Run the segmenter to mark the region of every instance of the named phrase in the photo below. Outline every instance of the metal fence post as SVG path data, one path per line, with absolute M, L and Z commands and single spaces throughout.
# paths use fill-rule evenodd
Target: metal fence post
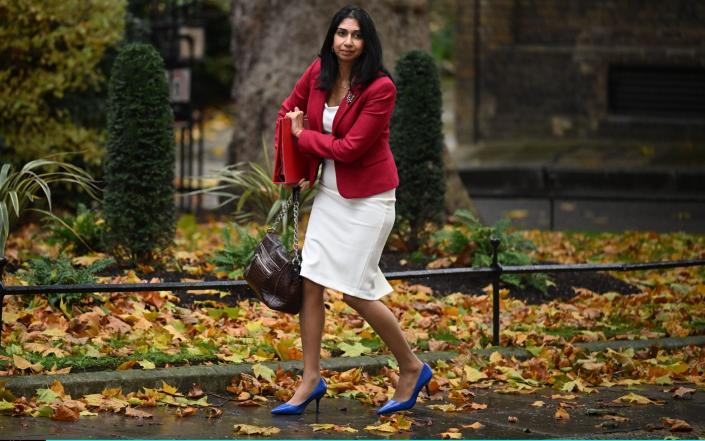
M 5 257 L 0 257 L 0 349 L 2 346 L 2 329 L 3 321 L 2 316 L 3 308 L 5 293 L 5 289 L 2 281 L 4 274 L 4 270 L 7 260 Z
M 498 261 L 498 248 L 500 244 L 500 240 L 496 237 L 492 236 L 490 240 L 493 250 L 492 263 L 491 267 L 493 271 L 492 276 L 493 306 L 493 346 L 500 346 L 500 310 L 499 285 L 502 268 Z

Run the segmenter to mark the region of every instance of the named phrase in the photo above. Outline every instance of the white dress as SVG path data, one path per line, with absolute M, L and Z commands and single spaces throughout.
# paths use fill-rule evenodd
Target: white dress
M 303 245 L 301 275 L 316 283 L 352 296 L 375 301 L 394 290 L 385 278 L 379 267 L 379 260 L 395 220 L 395 188 L 369 197 L 346 199 L 339 194 L 336 179 L 334 160 L 325 158 L 321 179 L 313 205 Z M 323 128 L 325 133 L 331 133 L 333 120 L 339 106 L 329 107 L 325 104 L 323 116 Z

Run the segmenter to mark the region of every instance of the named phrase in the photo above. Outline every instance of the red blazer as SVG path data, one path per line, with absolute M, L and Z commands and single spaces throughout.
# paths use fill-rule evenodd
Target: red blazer
M 332 124 L 332 134 L 323 134 L 322 119 L 327 92 L 315 87 L 320 70 L 320 60 L 318 57 L 307 69 L 297 82 L 291 94 L 284 101 L 279 111 L 280 117 L 297 107 L 307 115 L 309 128 L 302 131 L 297 142 L 299 150 L 310 157 L 309 176 L 315 176 L 322 158 L 334 159 L 338 190 L 344 198 L 358 198 L 371 196 L 395 188 L 400 184 L 396 166 L 389 144 L 390 122 L 395 102 L 396 88 L 391 79 L 385 76 L 373 80 L 366 88 L 356 87 L 351 91 L 354 95 L 351 104 L 344 97 Z

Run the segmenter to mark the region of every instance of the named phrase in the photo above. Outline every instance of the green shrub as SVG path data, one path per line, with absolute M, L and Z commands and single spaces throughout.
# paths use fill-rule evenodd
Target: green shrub
M 0 48 L 0 143 L 3 159 L 16 164 L 55 153 L 82 151 L 83 166 L 99 164 L 103 154 L 102 146 L 104 135 L 100 127 L 93 127 L 90 121 L 83 121 L 71 112 L 75 100 L 96 97 L 104 88 L 104 78 L 100 64 L 105 61 L 107 52 L 122 39 L 125 0 L 54 0 L 50 1 L 0 1 L 1 33 Z M 81 116 L 100 114 L 93 106 L 81 109 Z M 99 103 L 101 99 L 91 100 L 91 104 Z
M 115 255 L 120 257 L 127 256 L 133 263 L 153 258 L 156 253 L 171 245 L 175 232 L 175 211 L 173 182 L 175 165 L 173 118 L 163 60 L 152 46 L 140 43 L 131 43 L 122 48 L 114 63 L 109 85 L 108 131 L 107 155 L 105 165 L 104 213 L 107 226 L 106 243 Z
M 21 270 L 17 273 L 18 277 L 31 285 L 56 285 L 96 283 L 95 273 L 103 270 L 115 262 L 113 259 L 105 259 L 94 263 L 86 267 L 75 268 L 68 257 L 62 255 L 55 260 L 45 257 L 34 258 L 29 261 L 26 269 Z M 67 315 L 73 305 L 79 303 L 84 299 L 92 299 L 93 295 L 89 293 L 67 293 L 63 294 L 52 294 L 48 296 L 49 304 L 64 311 Z
M 473 267 L 484 267 L 491 266 L 493 251 L 490 238 L 495 237 L 501 241 L 498 253 L 499 264 L 511 266 L 532 264 L 532 260 L 528 253 L 535 249 L 535 245 L 517 232 L 509 232 L 510 219 L 502 219 L 493 226 L 483 226 L 473 214 L 466 210 L 459 210 L 454 213 L 455 221 L 451 227 L 434 232 L 431 237 L 432 246 L 442 254 L 456 256 L 460 265 L 471 263 Z M 503 274 L 500 279 L 509 284 L 519 287 L 523 287 L 525 283 L 545 293 L 552 281 L 544 274 L 540 273 L 524 274 Z
M 229 228 L 224 228 L 222 233 L 224 240 L 224 245 L 223 249 L 217 251 L 214 257 L 210 260 L 216 267 L 216 271 L 228 273 L 228 278 L 233 279 L 238 279 L 242 277 L 247 266 L 253 258 L 255 249 L 265 234 L 265 230 L 260 230 L 254 235 L 250 234 L 245 228 L 235 223 L 233 224 L 238 236 L 238 243 L 233 243 Z
M 402 56 L 398 61 L 396 67 L 396 77 L 397 93 L 395 109 L 391 122 L 390 142 L 398 169 L 400 181 L 396 194 L 396 210 L 398 218 L 398 225 L 408 224 L 407 242 L 411 251 L 416 250 L 422 241 L 426 223 L 441 221 L 444 214 L 445 185 L 442 154 L 443 150 L 441 112 L 441 92 L 438 72 L 432 57 L 423 51 L 415 50 Z
M 255 234 L 249 233 L 247 229 L 233 222 L 233 227 L 237 233 L 237 243 L 234 243 L 229 229 L 225 227 L 222 232 L 224 240 L 224 246 L 222 250 L 217 250 L 214 257 L 209 261 L 216 266 L 216 271 L 228 273 L 228 278 L 233 279 L 238 279 L 243 277 L 245 270 L 254 256 L 255 249 L 266 233 L 266 229 L 258 229 Z M 293 226 L 287 226 L 284 233 L 281 237 L 282 242 L 287 249 L 292 253 L 293 247 Z
M 5 245 L 10 232 L 14 224 L 25 210 L 37 211 L 47 216 L 57 218 L 51 213 L 52 205 L 51 187 L 57 183 L 69 183 L 82 189 L 92 197 L 96 199 L 98 190 L 92 177 L 82 169 L 71 164 L 44 159 L 29 161 L 18 171 L 13 171 L 13 167 L 9 164 L 3 164 L 0 168 L 0 256 L 4 255 Z M 36 208 L 37 201 L 46 201 L 49 211 Z
M 69 215 L 59 219 L 53 219 L 49 220 L 49 230 L 50 234 L 48 241 L 51 245 L 58 244 L 62 251 L 69 251 L 76 255 L 84 254 L 92 251 L 96 252 L 104 250 L 105 222 L 101 215 L 97 210 L 89 209 L 84 204 L 79 203 L 76 215 Z
M 253 221 L 263 225 L 270 224 L 280 212 L 282 205 L 282 201 L 290 197 L 291 191 L 281 184 L 272 183 L 273 169 L 273 163 L 269 154 L 269 148 L 263 140 L 263 148 L 264 166 L 254 162 L 242 162 L 222 168 L 211 175 L 204 177 L 208 180 L 218 182 L 215 186 L 188 193 L 187 197 L 200 194 L 210 194 L 218 197 L 221 201 L 218 208 L 231 203 L 235 203 L 235 221 L 241 224 Z M 301 208 L 313 199 L 314 191 L 310 188 L 300 192 L 299 200 Z

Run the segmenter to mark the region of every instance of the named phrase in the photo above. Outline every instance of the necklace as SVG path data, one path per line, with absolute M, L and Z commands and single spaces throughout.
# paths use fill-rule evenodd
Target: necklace
M 341 89 L 348 90 L 350 89 L 350 85 L 349 81 L 347 81 L 341 82 L 339 80 L 337 84 Z

